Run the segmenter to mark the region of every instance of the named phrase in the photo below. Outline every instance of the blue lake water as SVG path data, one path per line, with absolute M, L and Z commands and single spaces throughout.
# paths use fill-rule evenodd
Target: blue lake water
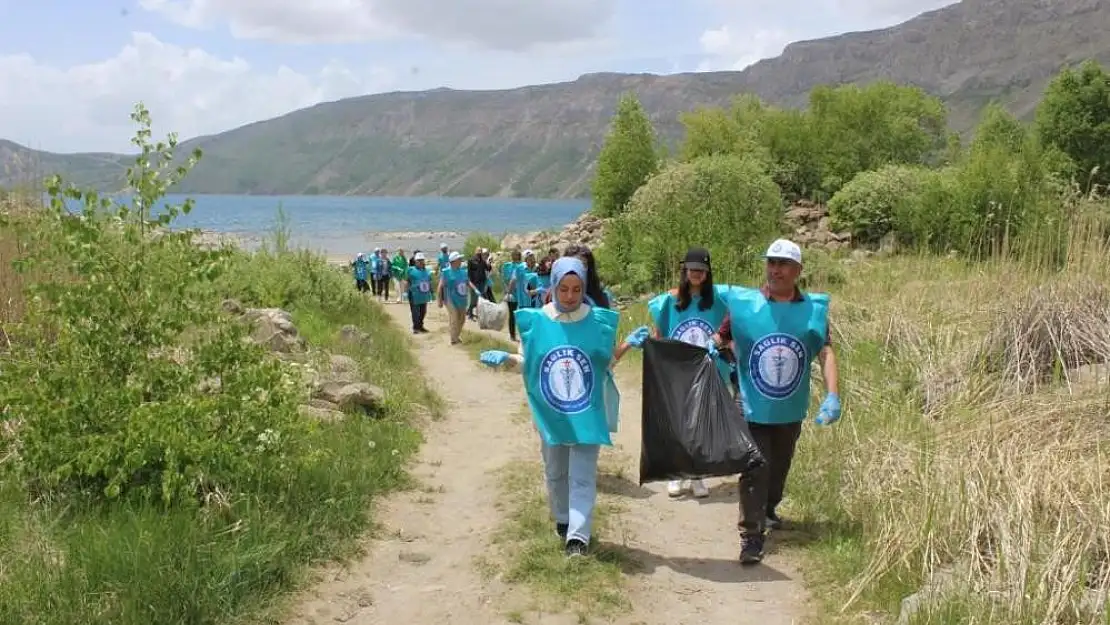
M 196 228 L 239 235 L 251 239 L 270 233 L 276 222 L 279 206 L 284 213 L 295 243 L 335 255 L 350 254 L 380 246 L 430 250 L 443 241 L 456 248 L 469 232 L 486 232 L 498 235 L 558 228 L 572 221 L 589 208 L 588 200 L 554 200 L 491 198 L 288 196 L 192 195 L 196 203 L 192 212 L 174 221 L 174 227 Z M 187 197 L 171 195 L 165 200 L 178 204 Z M 422 237 L 411 236 L 416 232 L 430 233 Z M 443 236 L 451 232 L 458 233 L 459 237 Z

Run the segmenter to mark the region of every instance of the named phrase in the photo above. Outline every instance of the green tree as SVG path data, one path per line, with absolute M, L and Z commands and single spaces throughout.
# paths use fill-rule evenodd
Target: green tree
M 596 175 L 592 187 L 593 204 L 592 211 L 602 217 L 613 217 L 623 212 L 630 198 L 644 182 L 659 170 L 659 157 L 656 147 L 656 135 L 651 123 L 635 94 L 628 93 L 621 97 L 609 132 L 598 158 Z
M 1110 75 L 1095 61 L 1089 60 L 1076 69 L 1064 68 L 1048 85 L 1036 116 L 1036 130 L 1042 144 L 1054 147 L 1068 156 L 1074 163 L 1066 173 L 1076 177 L 1086 190 L 1093 185 L 1110 185 Z
M 972 150 L 995 148 L 1010 150 L 1015 152 L 1024 148 L 1029 135 L 1027 128 L 1001 105 L 992 102 L 982 112 L 971 146 Z
M 811 91 L 809 112 L 813 147 L 821 152 L 822 169 L 821 180 L 822 190 L 831 195 L 860 172 L 874 170 L 889 164 L 924 164 L 946 145 L 946 111 L 942 102 L 919 88 L 899 85 L 888 81 L 879 81 L 866 86 L 846 85 L 836 87 L 820 86 Z
M 716 279 L 722 282 L 737 277 L 736 269 L 746 273 L 759 257 L 758 253 L 780 230 L 782 207 L 779 189 L 758 160 L 732 155 L 704 157 L 688 163 L 679 163 L 666 168 L 637 191 L 624 212 L 606 230 L 602 271 L 611 279 L 637 292 L 672 284 L 676 278 L 678 265 L 687 248 L 694 245 L 707 247 L 713 255 Z

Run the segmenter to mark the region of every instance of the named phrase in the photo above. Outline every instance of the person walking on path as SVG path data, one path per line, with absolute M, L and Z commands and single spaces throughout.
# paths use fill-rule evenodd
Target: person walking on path
M 703 248 L 692 248 L 687 251 L 682 265 L 680 281 L 678 287 L 655 297 L 647 303 L 656 337 L 673 339 L 707 349 L 715 333 L 727 314 L 727 306 L 719 293 L 727 291 L 727 286 L 718 287 L 714 285 L 709 252 Z M 680 497 L 688 490 L 697 498 L 708 497 L 709 491 L 701 478 L 686 480 L 673 480 L 668 483 L 667 492 L 670 497 Z M 617 361 L 631 348 L 640 349 L 650 332 L 648 326 L 643 326 L 632 333 L 629 340 L 618 348 L 616 356 Z M 731 366 L 719 357 L 716 361 L 718 370 L 726 384 L 730 383 Z
M 375 255 L 374 270 L 374 278 L 378 283 L 378 288 L 377 292 L 381 302 L 388 302 L 390 290 L 391 274 L 390 262 L 387 256 L 387 250 L 380 248 Z
M 409 265 L 404 250 L 399 248 L 391 260 L 391 273 L 394 280 L 396 280 L 398 287 L 398 294 L 397 303 L 400 303 L 406 299 L 406 290 L 403 286 L 406 278 Z
M 510 252 L 509 260 L 502 263 L 499 268 L 500 279 L 504 287 L 504 300 L 509 310 L 508 323 L 508 330 L 511 340 L 516 341 L 515 320 L 514 312 L 517 308 L 517 303 L 516 294 L 510 287 L 513 278 L 519 266 L 522 265 L 522 253 L 515 249 Z
M 417 252 L 413 258 L 414 266 L 407 268 L 407 273 L 404 290 L 408 293 L 408 297 L 412 320 L 413 334 L 419 334 L 428 333 L 424 326 L 428 303 L 432 300 L 432 277 L 426 267 L 426 260 L 423 253 Z
M 523 255 L 515 249 L 512 253 L 513 268 L 505 287 L 506 297 L 510 312 L 509 321 L 509 332 L 511 340 L 516 341 L 516 329 L 514 319 L 514 311 L 521 308 L 532 308 L 533 294 L 535 290 L 535 258 L 532 250 L 526 250 Z
M 597 469 L 600 446 L 612 444 L 607 414 L 608 390 L 603 376 L 612 362 L 619 316 L 617 312 L 588 305 L 584 299 L 588 279 L 586 265 L 580 259 L 564 257 L 554 263 L 552 273 L 553 300 L 540 309 L 522 309 L 515 312 L 522 343 L 517 354 L 496 350 L 483 352 L 479 360 L 488 366 L 499 367 L 511 364 L 522 371 L 534 424 L 542 439 L 541 448 L 550 508 L 558 535 L 564 539 L 564 553 L 569 557 L 587 555 L 597 492 Z
M 809 407 L 811 362 L 819 361 L 827 392 L 815 420 L 820 426 L 835 423 L 841 415 L 839 395 L 837 361 L 831 345 L 828 316 L 829 295 L 803 292 L 796 285 L 803 268 L 801 248 L 790 240 L 780 239 L 773 242 L 766 252 L 766 283 L 759 289 L 732 287 L 725 296 L 729 312 L 714 336 L 709 351 L 716 356 L 720 346 L 734 343 L 741 392 L 738 396 L 754 440 L 768 462 L 762 467 L 740 477 L 739 529 L 740 535 L 740 561 L 745 564 L 755 564 L 763 559 L 766 530 L 783 526 L 775 509 L 782 500 L 797 441 Z
M 370 263 L 364 252 L 359 252 L 351 263 L 355 280 L 357 290 L 361 293 L 365 292 L 370 289 L 367 280 Z
M 380 283 L 378 279 L 379 265 L 379 256 L 380 248 L 374 248 L 367 261 L 369 266 L 368 279 L 372 295 L 377 298 L 380 291 Z
M 610 292 L 602 287 L 596 268 L 596 260 L 591 250 L 587 245 L 575 244 L 567 247 L 562 257 L 574 257 L 579 259 L 586 267 L 589 274 L 585 288 L 585 294 L 586 302 L 592 306 L 609 309 L 612 305 L 612 297 Z M 550 290 L 546 299 L 549 301 L 553 300 Z
M 468 319 L 475 320 L 474 311 L 477 305 L 479 295 L 492 302 L 493 298 L 492 293 L 488 287 L 490 267 L 484 248 L 478 248 L 467 264 L 468 277 L 475 291 L 471 296 L 467 312 Z
M 447 308 L 450 343 L 454 345 L 461 343 L 461 333 L 466 320 L 466 313 L 471 287 L 467 272 L 461 265 L 462 256 L 457 252 L 453 252 L 448 255 L 447 263 L 441 271 L 438 291 L 440 308 Z

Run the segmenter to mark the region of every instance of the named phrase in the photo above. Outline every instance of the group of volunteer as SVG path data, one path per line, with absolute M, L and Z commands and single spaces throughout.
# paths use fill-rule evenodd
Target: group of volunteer
M 619 314 L 613 310 L 609 293 L 601 285 L 592 253 L 586 246 L 572 246 L 551 263 L 545 291 L 532 282 L 528 253 L 520 254 L 520 268 L 509 280 L 513 299 L 510 332 L 522 342 L 516 354 L 498 350 L 484 351 L 478 359 L 490 367 L 514 367 L 522 373 L 533 420 L 540 435 L 548 496 L 556 531 L 563 540 L 567 557 L 588 554 L 597 487 L 597 465 L 601 445 L 612 445 L 611 434 L 617 431 L 619 398 L 613 379 L 613 365 L 630 349 L 642 349 L 648 340 L 674 340 L 704 348 L 721 378 L 726 407 L 735 399 L 763 461 L 755 468 L 741 473 L 738 530 L 740 563 L 753 564 L 763 560 L 766 533 L 783 525 L 777 512 L 810 399 L 810 364 L 816 359 L 822 370 L 826 394 L 814 421 L 826 426 L 840 418 L 836 359 L 831 347 L 827 295 L 800 291 L 797 281 L 803 269 L 801 248 L 790 240 L 778 239 L 765 252 L 765 282 L 759 289 L 714 284 L 709 252 L 698 248 L 687 251 L 677 287 L 655 297 L 648 303 L 652 324 L 635 329 L 618 345 Z M 709 495 L 701 478 L 668 483 L 668 494 L 677 498 L 689 489 L 696 498 Z

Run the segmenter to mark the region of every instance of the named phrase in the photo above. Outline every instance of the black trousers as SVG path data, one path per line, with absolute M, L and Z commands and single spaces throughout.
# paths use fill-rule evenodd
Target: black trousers
M 508 330 L 511 339 L 516 340 L 516 325 L 514 312 L 517 310 L 518 306 L 517 302 L 508 301 L 507 304 L 509 312 L 508 319 Z
M 409 304 L 412 322 L 412 329 L 416 331 L 424 329 L 424 322 L 427 310 L 427 304 L 413 304 L 410 294 Z

